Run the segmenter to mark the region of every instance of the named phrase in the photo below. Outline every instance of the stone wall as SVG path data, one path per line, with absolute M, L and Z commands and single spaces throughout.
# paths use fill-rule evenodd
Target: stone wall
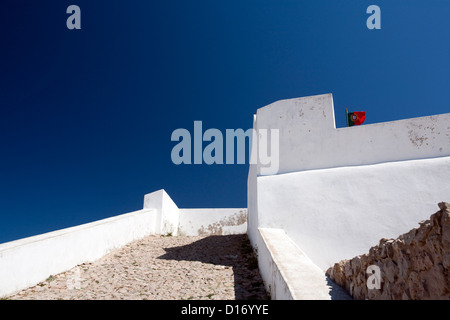
M 395 239 L 381 239 L 379 244 L 371 248 L 368 254 L 361 255 L 349 260 L 342 260 L 327 270 L 327 274 L 339 285 L 343 287 L 356 299 L 412 299 L 416 300 L 427 299 L 450 299 L 450 204 L 442 202 L 439 206 L 440 210 L 431 216 L 429 220 L 420 222 L 420 227 L 411 230 Z M 380 271 L 378 279 L 373 277 L 377 276 L 371 272 L 374 267 L 368 267 L 373 266 Z

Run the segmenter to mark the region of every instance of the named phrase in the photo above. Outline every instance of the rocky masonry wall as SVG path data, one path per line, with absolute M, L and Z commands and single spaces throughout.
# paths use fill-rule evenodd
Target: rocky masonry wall
M 401 235 L 396 239 L 381 239 L 379 245 L 372 247 L 367 254 L 361 255 L 349 260 L 343 260 L 327 270 L 327 274 L 338 284 L 343 287 L 356 299 L 413 299 L 417 300 L 428 299 L 450 299 L 450 204 L 442 202 L 439 206 L 440 210 L 431 216 L 429 220 L 420 222 L 420 227 L 411 230 L 407 233 Z M 373 288 L 372 273 L 367 271 L 370 265 L 379 267 L 379 289 Z M 371 283 L 367 285 L 368 279 Z

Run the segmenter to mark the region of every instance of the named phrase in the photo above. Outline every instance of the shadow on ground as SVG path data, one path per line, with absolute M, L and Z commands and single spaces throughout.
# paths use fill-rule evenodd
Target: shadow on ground
M 232 267 L 234 275 L 235 300 L 262 300 L 269 299 L 266 293 L 262 279 L 259 273 L 257 260 L 246 234 L 243 235 L 215 235 L 204 238 L 185 246 L 165 248 L 166 253 L 158 258 L 160 259 L 186 261 L 198 261 L 211 264 Z
M 336 284 L 335 282 L 330 279 L 328 275 L 325 274 L 326 281 L 329 288 L 329 293 L 331 300 L 353 300 L 351 296 L 347 293 L 345 289 Z

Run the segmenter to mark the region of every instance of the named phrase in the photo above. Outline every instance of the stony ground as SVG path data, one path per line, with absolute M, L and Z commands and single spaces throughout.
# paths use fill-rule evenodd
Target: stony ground
M 8 299 L 65 300 L 95 300 L 99 299 L 156 300 L 212 299 L 229 300 L 268 299 L 257 266 L 256 260 L 246 235 L 228 235 L 230 236 L 176 237 L 150 236 L 132 243 L 112 252 L 95 262 L 82 264 L 64 273 L 51 276 L 44 282 L 13 295 Z

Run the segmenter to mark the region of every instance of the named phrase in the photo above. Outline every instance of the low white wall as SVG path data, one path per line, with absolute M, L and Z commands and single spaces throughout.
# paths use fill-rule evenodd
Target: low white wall
M 257 230 L 259 235 L 258 248 L 257 250 L 258 264 L 259 271 L 264 282 L 266 290 L 270 295 L 271 300 L 294 300 L 293 294 L 290 289 L 288 283 L 282 274 L 273 256 L 276 251 L 276 247 L 271 250 L 269 245 L 270 239 L 268 239 L 269 235 L 265 237 L 261 234 L 265 231 L 264 227 Z M 291 252 L 284 252 L 288 256 L 292 254 Z
M 320 95 L 279 101 L 257 110 L 253 125 L 253 129 L 279 129 L 279 172 L 268 176 L 262 173 L 260 163 L 250 165 L 248 179 L 248 233 L 253 246 L 257 248 L 263 243 L 257 228 L 280 228 L 286 231 L 290 238 L 320 267 L 325 270 L 336 262 L 365 252 L 383 237 L 394 237 L 416 226 L 418 222 L 427 218 L 424 214 L 433 210 L 438 202 L 449 201 L 450 191 L 450 114 L 432 116 L 336 129 L 332 94 Z M 251 155 L 258 154 L 258 143 L 253 143 Z M 365 111 L 361 109 L 349 111 Z
M 279 168 L 278 173 L 284 173 L 316 169 L 331 168 L 352 165 L 364 165 L 403 160 L 423 159 L 433 157 L 450 156 L 450 113 L 388 122 L 341 128 L 336 129 L 335 123 L 333 99 L 331 94 L 319 95 L 278 101 L 257 110 L 255 129 L 279 129 Z M 364 111 L 363 106 L 361 109 L 348 111 Z M 258 166 L 258 175 L 262 173 Z M 344 113 L 344 108 L 338 111 Z M 366 114 L 369 119 L 371 114 Z
M 223 209 L 180 209 L 179 225 L 178 234 L 185 236 L 212 235 L 246 234 L 247 230 L 247 210 L 242 208 L 227 208 Z
M 179 219 L 179 208 L 170 197 L 164 189 L 162 189 L 145 195 L 143 209 L 153 209 L 157 211 L 156 233 L 165 235 L 170 234 L 176 236 L 178 231 Z
M 256 157 L 257 157 L 257 143 L 252 143 L 248 176 L 247 181 L 247 233 L 252 246 L 257 250 L 261 241 L 260 234 L 258 230 L 259 222 L 258 223 L 257 181 L 257 171 L 258 169 Z M 256 115 L 253 115 L 253 128 L 256 129 L 257 128 Z M 257 141 L 256 131 L 254 129 L 253 132 L 252 141 Z
M 78 226 L 6 243 L 0 245 L 0 297 L 10 295 L 43 281 L 50 276 L 66 271 L 81 263 L 94 261 L 100 258 L 112 250 L 122 247 L 128 243 L 152 234 L 171 235 L 175 236 L 179 234 L 189 236 L 223 234 L 241 234 L 246 232 L 247 226 L 247 210 L 242 208 L 222 209 L 179 209 L 167 193 L 163 190 L 159 190 L 144 196 L 144 209 Z
M 418 226 L 418 222 L 428 219 L 428 213 L 433 211 L 439 202 L 448 201 L 450 196 L 450 157 L 392 162 L 382 164 L 307 171 L 271 176 L 257 177 L 258 218 L 260 227 L 273 228 L 280 228 L 286 231 L 290 238 L 320 267 L 325 270 L 336 262 L 364 253 L 371 247 L 377 244 L 381 238 L 393 238 Z
M 140 210 L 137 211 L 90 223 L 6 243 L 0 245 L 0 297 L 12 294 L 20 290 L 27 288 L 45 280 L 50 276 L 67 270 L 81 263 L 95 261 L 114 249 L 118 248 L 130 242 L 155 233 L 157 214 L 156 210 Z
M 178 235 L 187 236 L 210 235 L 240 234 L 246 233 L 247 227 L 247 209 L 243 208 L 210 208 L 180 209 L 170 197 L 165 190 L 162 189 L 145 195 L 144 200 L 144 209 L 153 209 L 157 211 L 156 233 L 164 235 L 169 234 L 174 236 Z
M 325 273 L 307 257 L 304 253 L 288 236 L 283 229 L 263 228 L 258 228 L 262 241 L 258 251 L 258 261 L 260 272 L 266 286 L 267 291 L 271 293 L 271 299 L 276 300 L 328 300 L 332 299 L 341 300 L 348 300 L 352 298 L 340 287 L 328 279 Z

